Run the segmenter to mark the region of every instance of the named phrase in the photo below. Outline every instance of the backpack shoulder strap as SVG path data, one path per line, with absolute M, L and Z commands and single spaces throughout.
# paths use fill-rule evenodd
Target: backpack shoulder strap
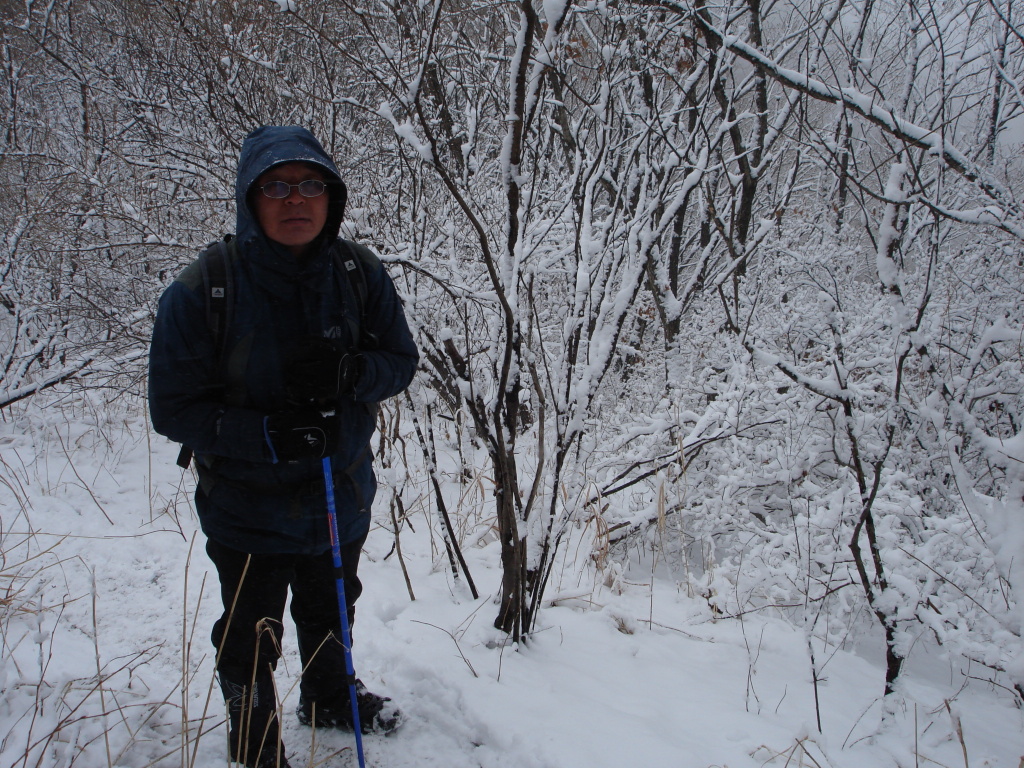
M 237 249 L 230 234 L 223 239 L 212 244 L 199 255 L 198 259 L 202 275 L 203 290 L 206 309 L 206 323 L 214 338 L 218 364 L 218 369 L 223 361 L 226 345 L 227 330 L 230 324 L 233 307 L 233 274 L 230 263 Z
M 202 292 L 205 304 L 205 317 L 207 326 L 214 338 L 218 372 L 222 370 L 226 347 L 227 330 L 230 324 L 233 305 L 233 275 L 230 262 L 237 251 L 232 235 L 227 235 L 221 240 L 213 243 L 200 253 L 196 261 L 202 278 Z M 193 455 L 192 449 L 182 445 L 176 464 L 183 469 L 188 468 Z
M 352 322 L 352 338 L 357 339 L 360 347 L 372 349 L 378 345 L 378 339 L 367 329 L 365 321 L 368 290 L 366 273 L 367 269 L 377 269 L 381 262 L 370 250 L 354 242 L 338 238 L 333 251 L 336 269 L 346 275 L 356 303 L 357 322 Z

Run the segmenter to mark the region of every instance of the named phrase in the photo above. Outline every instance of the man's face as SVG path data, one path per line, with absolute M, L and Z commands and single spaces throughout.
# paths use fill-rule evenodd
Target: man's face
M 252 199 L 257 219 L 265 235 L 271 240 L 289 248 L 293 255 L 300 256 L 320 234 L 326 222 L 328 212 L 329 192 L 313 197 L 304 197 L 296 187 L 292 187 L 286 198 L 274 199 L 266 196 L 259 188 L 270 182 L 279 181 L 292 185 L 311 179 L 326 181 L 325 175 L 315 167 L 299 162 L 293 162 L 274 167 L 260 176 L 255 183 L 256 189 Z

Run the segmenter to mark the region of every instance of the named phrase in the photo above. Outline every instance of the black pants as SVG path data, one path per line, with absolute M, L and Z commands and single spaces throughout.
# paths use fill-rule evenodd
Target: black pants
M 289 589 L 292 595 L 291 608 L 303 668 L 300 689 L 301 698 L 327 705 L 347 700 L 344 649 L 340 641 L 340 618 L 332 553 L 328 551 L 321 555 L 263 554 L 249 555 L 209 539 L 206 549 L 218 572 L 224 611 L 213 627 L 212 639 L 218 654 L 217 669 L 222 678 L 238 681 L 266 678 L 276 666 L 281 654 L 284 610 Z M 346 600 L 350 625 L 354 620 L 354 605 L 363 589 L 356 572 L 364 538 L 341 547 Z

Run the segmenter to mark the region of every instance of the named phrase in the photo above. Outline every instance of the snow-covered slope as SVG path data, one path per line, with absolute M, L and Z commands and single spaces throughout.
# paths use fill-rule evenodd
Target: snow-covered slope
M 923 647 L 916 649 L 903 683 L 899 712 L 882 724 L 880 702 L 883 673 L 870 655 L 843 648 L 826 659 L 816 707 L 805 635 L 767 612 L 716 621 L 705 600 L 688 594 L 669 570 L 636 555 L 621 571 L 597 573 L 586 554 L 571 543 L 531 642 L 517 649 L 492 627 L 500 575 L 497 543 L 470 545 L 465 553 L 482 598 L 474 601 L 463 580 L 454 579 L 425 512 L 418 511 L 402 532 L 401 545 L 416 600 L 410 599 L 386 514 L 367 542 L 361 573 L 366 588 L 355 628 L 356 670 L 370 688 L 391 695 L 407 713 L 407 724 L 392 736 L 364 739 L 369 766 L 471 768 L 685 768 L 785 766 L 1018 766 L 1024 751 L 1023 718 L 1009 694 L 969 678 L 979 671 Z M 138 412 L 84 408 L 81 402 L 73 408 L 34 410 L 0 424 L 0 511 L 2 515 L 0 716 L 0 766 L 66 767 L 225 766 L 224 712 L 213 687 L 209 629 L 218 612 L 215 580 L 189 499 L 192 480 L 173 465 L 177 447 L 150 433 Z M 294 721 L 299 663 L 292 633 L 277 675 L 288 753 L 294 766 L 356 765 L 351 735 L 311 732 Z

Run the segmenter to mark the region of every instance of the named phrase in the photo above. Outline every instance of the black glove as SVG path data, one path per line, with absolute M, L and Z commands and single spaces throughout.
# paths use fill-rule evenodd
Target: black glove
M 268 442 L 278 461 L 294 462 L 307 458 L 322 458 L 336 447 L 339 433 L 337 416 L 323 416 L 319 411 L 288 411 L 269 415 L 266 421 L 266 430 Z
M 330 401 L 353 392 L 363 369 L 363 358 L 358 352 L 340 350 L 330 339 L 311 337 L 298 342 L 285 361 L 286 368 L 284 373 L 286 393 L 290 400 L 297 403 L 312 403 Z

